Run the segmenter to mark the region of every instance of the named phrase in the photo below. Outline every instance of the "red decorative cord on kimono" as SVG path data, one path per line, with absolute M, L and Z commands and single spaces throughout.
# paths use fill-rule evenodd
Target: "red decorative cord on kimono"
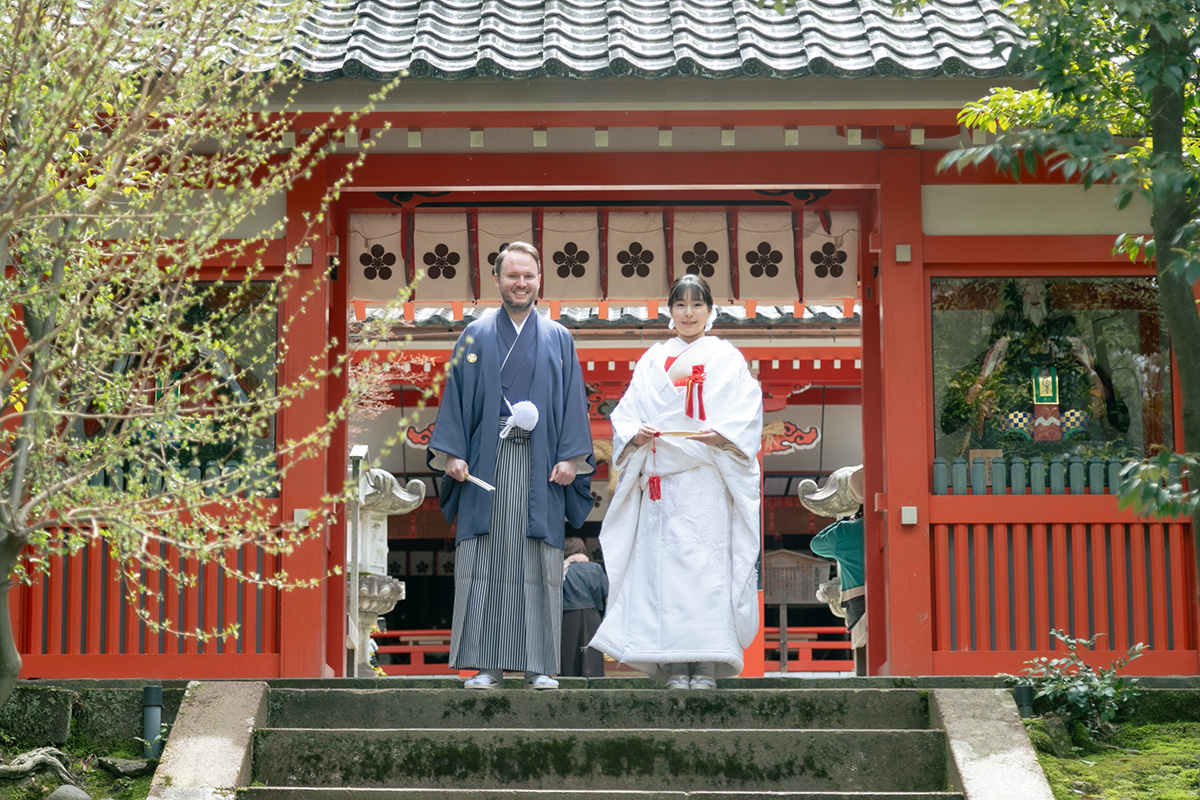
M 691 374 L 686 379 L 685 415 L 694 419 L 705 420 L 706 418 L 703 401 L 702 388 L 705 378 L 705 372 L 703 364 L 693 365 Z
M 657 473 L 656 462 L 656 446 L 655 441 L 660 434 L 656 433 L 652 439 L 652 473 L 648 480 L 648 488 L 650 500 L 657 501 L 661 499 L 661 483 L 660 478 Z

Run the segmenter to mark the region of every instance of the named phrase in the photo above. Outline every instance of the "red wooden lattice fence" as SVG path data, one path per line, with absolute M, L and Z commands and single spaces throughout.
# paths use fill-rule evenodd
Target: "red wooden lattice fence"
M 951 675 L 982 675 L 1019 671 L 1027 659 L 1063 653 L 1051 640 L 1049 629 L 1060 628 L 1079 638 L 1105 633 L 1088 658 L 1105 666 L 1134 643 L 1143 642 L 1150 647 L 1129 672 L 1137 674 L 1195 674 L 1200 671 L 1195 574 L 1189 526 L 1145 521 L 1118 510 L 1113 496 L 1067 495 L 951 496 L 930 497 L 930 613 L 933 620 L 932 673 Z M 49 574 L 32 585 L 12 588 L 12 620 L 25 678 L 107 677 L 186 678 L 197 677 L 273 677 L 282 674 L 279 638 L 280 600 L 277 589 L 236 583 L 225 568 L 254 569 L 269 577 L 277 567 L 276 559 L 251 546 L 225 553 L 223 562 L 183 566 L 196 581 L 185 588 L 158 572 L 144 576 L 151 589 L 163 589 L 163 600 L 146 599 L 151 619 L 169 619 L 184 630 L 239 623 L 237 637 L 207 642 L 148 630 L 131 608 L 113 561 L 97 541 L 70 558 L 55 557 Z M 903 635 L 904 620 L 890 620 L 891 636 Z M 840 663 L 814 659 L 810 670 Z
M 1088 656 L 1089 662 L 1105 666 L 1137 642 L 1148 644 L 1148 651 L 1129 671 L 1142 674 L 1195 674 L 1198 665 L 1196 583 L 1190 527 L 1184 524 L 1141 520 L 1117 510 L 1114 498 L 1060 496 L 954 496 L 930 498 L 934 637 L 934 671 L 938 674 L 987 674 L 1000 671 L 1017 672 L 1028 659 L 1065 653 L 1049 632 L 1054 627 L 1078 639 L 1103 634 Z
M 126 581 L 102 542 L 96 540 L 71 557 L 53 556 L 48 575 L 40 576 L 32 585 L 13 587 L 11 601 L 15 640 L 23 661 L 22 678 L 131 677 L 270 677 L 279 675 L 279 589 L 238 581 L 229 573 L 233 570 L 255 572 L 270 578 L 276 571 L 278 558 L 251 545 L 225 552 L 222 560 L 200 564 L 164 544 L 160 552 L 189 577 L 186 585 L 160 570 L 143 570 L 142 577 L 150 593 L 133 602 L 126 593 Z M 153 630 L 140 618 L 133 603 L 137 601 L 153 621 L 170 621 L 172 628 L 185 631 L 220 629 L 236 622 L 237 636 L 203 642 L 195 637 Z

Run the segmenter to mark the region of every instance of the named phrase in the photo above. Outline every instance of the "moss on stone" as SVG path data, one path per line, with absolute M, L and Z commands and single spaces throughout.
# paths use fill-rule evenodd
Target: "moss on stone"
M 1043 720 L 1040 718 L 1025 720 L 1026 732 L 1032 745 L 1036 751 L 1051 755 L 1055 755 L 1055 747 L 1052 739 L 1045 729 Z
M 115 800 L 147 800 L 152 776 L 145 776 L 137 778 L 118 778 L 96 766 L 96 757 L 101 756 L 121 758 L 129 755 L 116 752 L 77 749 L 69 743 L 60 748 L 68 757 L 67 769 L 79 782 L 79 787 L 93 797 Z M 0 800 L 42 800 L 62 784 L 56 776 L 47 772 L 39 772 L 27 780 L 15 781 L 0 780 Z M 6 762 L 24 749 L 6 745 L 0 752 L 0 759 Z
M 1077 800 L 1081 795 L 1099 800 L 1195 800 L 1200 771 L 1196 768 L 1200 759 L 1200 723 L 1188 721 L 1137 725 L 1129 723 L 1120 724 L 1106 741 L 1106 746 L 1092 748 L 1091 752 L 1063 759 L 1040 751 L 1037 755 L 1057 800 Z
M 72 720 L 78 696 L 75 692 L 52 686 L 25 686 L 18 686 L 0 710 L 0 732 L 16 746 L 26 748 L 50 745 L 63 745 L 68 741 L 72 728 Z
M 1151 690 L 1141 692 L 1120 719 L 1136 726 L 1157 723 L 1182 722 L 1200 722 L 1200 692 L 1187 690 Z

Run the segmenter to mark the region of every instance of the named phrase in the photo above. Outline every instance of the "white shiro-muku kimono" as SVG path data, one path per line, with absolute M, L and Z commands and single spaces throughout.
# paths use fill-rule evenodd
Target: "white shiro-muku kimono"
M 741 673 L 744 650 L 753 641 L 758 627 L 756 566 L 760 548 L 760 470 L 757 458 L 762 435 L 762 394 L 741 353 L 726 341 L 703 335 L 688 346 L 678 338 L 654 345 L 639 359 L 629 388 L 612 414 L 614 467 L 620 471 L 618 483 L 599 537 L 611 586 L 607 613 L 590 645 L 662 681 L 671 662 L 715 662 L 717 678 Z M 728 438 L 730 445 L 716 447 L 673 435 L 663 435 L 640 447 L 631 441 L 644 421 L 665 432 L 713 430 Z M 658 476 L 661 498 L 651 499 L 652 477 Z

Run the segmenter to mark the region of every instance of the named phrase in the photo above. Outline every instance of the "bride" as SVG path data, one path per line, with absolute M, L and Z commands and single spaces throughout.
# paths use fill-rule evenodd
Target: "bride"
M 737 675 L 743 667 L 743 650 L 752 642 L 758 627 L 756 567 L 760 545 L 760 470 L 757 458 L 762 434 L 762 394 L 741 353 L 730 343 L 706 334 L 715 316 L 710 288 L 702 278 L 688 273 L 673 283 L 668 303 L 676 338 L 652 346 L 639 360 L 629 388 L 612 414 L 614 466 L 621 475 L 599 535 L 611 586 L 609 610 L 590 645 L 666 683 L 669 689 L 715 689 L 717 678 Z

